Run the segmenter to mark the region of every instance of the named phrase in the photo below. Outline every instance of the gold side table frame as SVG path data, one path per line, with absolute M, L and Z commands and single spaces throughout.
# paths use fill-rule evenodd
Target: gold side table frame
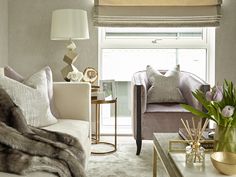
M 90 153 L 100 155 L 105 154 L 107 154 L 111 153 L 116 152 L 117 148 L 117 98 L 110 100 L 92 100 L 91 103 L 94 104 L 95 104 L 96 110 L 96 116 L 95 125 L 96 123 L 95 130 L 95 138 L 93 140 L 95 141 L 91 144 L 104 144 L 112 146 L 114 148 L 110 151 L 100 152 L 92 152 Z M 109 142 L 100 141 L 100 108 L 102 104 L 114 104 L 115 108 L 115 116 L 114 134 L 114 144 Z

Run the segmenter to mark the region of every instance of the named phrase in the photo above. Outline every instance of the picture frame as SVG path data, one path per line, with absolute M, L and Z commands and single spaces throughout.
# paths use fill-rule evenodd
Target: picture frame
M 116 93 L 115 80 L 100 80 L 100 87 L 102 92 L 103 90 L 105 97 L 105 98 L 109 98 L 114 99 L 116 98 Z

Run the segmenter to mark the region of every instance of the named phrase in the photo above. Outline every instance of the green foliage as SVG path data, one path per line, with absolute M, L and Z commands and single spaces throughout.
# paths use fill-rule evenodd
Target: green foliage
M 202 91 L 198 90 L 194 91 L 196 92 L 192 92 L 193 96 L 201 103 L 204 109 L 203 110 L 199 110 L 191 106 L 186 104 L 182 104 L 182 107 L 189 111 L 200 118 L 208 118 L 214 121 L 219 125 L 226 127 L 236 127 L 236 112 L 235 114 L 236 109 L 234 109 L 236 106 L 236 87 L 235 89 L 233 83 L 226 80 L 225 79 L 222 90 L 220 87 L 216 86 L 211 89 L 211 92 L 208 93 L 208 100 L 205 95 Z M 224 108 L 228 107 L 227 106 L 233 107 L 233 112 L 229 114 L 231 116 L 226 117 L 227 114 L 223 113 L 225 112 Z M 210 101 L 209 99 L 209 95 L 213 97 Z M 216 99 L 217 95 L 219 97 Z M 219 101 L 219 98 L 223 98 L 221 99 Z M 228 111 L 227 108 L 226 111 Z

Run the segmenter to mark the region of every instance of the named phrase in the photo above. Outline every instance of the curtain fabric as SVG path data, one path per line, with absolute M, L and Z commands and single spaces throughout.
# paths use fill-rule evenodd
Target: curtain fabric
M 220 9 L 222 1 L 220 0 L 144 0 L 95 0 L 94 14 L 93 19 L 95 26 L 108 27 L 212 27 L 219 26 L 221 16 Z

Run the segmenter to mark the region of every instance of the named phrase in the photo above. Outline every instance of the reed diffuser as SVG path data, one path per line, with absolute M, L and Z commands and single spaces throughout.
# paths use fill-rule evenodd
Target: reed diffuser
M 190 125 L 187 119 L 184 123 L 183 119 L 181 119 L 181 121 L 186 131 L 190 138 L 190 140 L 188 140 L 188 144 L 189 144 L 186 148 L 186 164 L 192 166 L 192 165 L 197 166 L 204 166 L 205 164 L 205 149 L 201 146 L 200 142 L 202 135 L 206 128 L 209 122 L 208 118 L 206 121 L 205 120 L 203 127 L 202 125 L 202 121 L 200 120 L 196 126 L 195 123 L 194 118 L 192 118 L 192 128 L 190 128 Z

